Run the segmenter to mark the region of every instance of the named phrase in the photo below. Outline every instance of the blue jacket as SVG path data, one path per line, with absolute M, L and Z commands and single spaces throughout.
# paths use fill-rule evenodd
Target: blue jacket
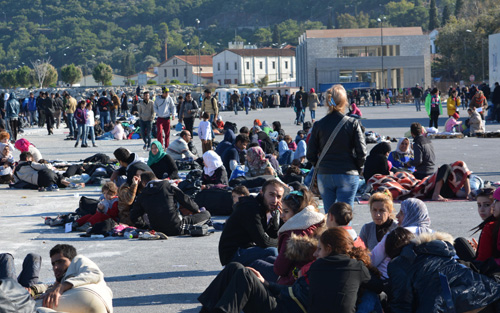
M 36 99 L 34 98 L 27 98 L 28 100 L 28 110 L 31 111 L 36 111 L 37 109 L 36 103 Z
M 15 94 L 13 93 L 11 93 L 9 98 L 6 104 L 6 118 L 8 119 L 13 118 L 17 118 L 19 114 L 20 110 L 20 105 L 19 101 L 15 98 Z

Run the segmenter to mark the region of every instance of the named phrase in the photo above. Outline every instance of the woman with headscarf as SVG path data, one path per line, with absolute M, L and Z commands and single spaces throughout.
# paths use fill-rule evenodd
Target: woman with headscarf
M 204 189 L 209 185 L 216 185 L 220 184 L 224 185 L 228 185 L 228 178 L 227 173 L 220 156 L 216 152 L 212 150 L 207 150 L 203 155 L 203 160 L 204 166 L 202 178 L 202 189 Z
M 287 165 L 291 164 L 294 158 L 294 151 L 291 150 L 285 140 L 281 140 L 278 145 L 279 156 L 278 161 L 280 165 Z
M 152 170 L 157 178 L 162 179 L 167 178 L 172 179 L 178 179 L 178 169 L 174 159 L 170 155 L 166 154 L 160 142 L 158 141 L 154 141 L 151 146 L 151 150 L 150 150 L 147 164 Z
M 221 157 L 226 150 L 226 149 L 231 147 L 234 143 L 236 138 L 236 136 L 233 131 L 234 130 L 228 129 L 227 129 L 224 136 L 224 140 L 218 144 L 215 150 L 216 153 Z
M 266 157 L 264 152 L 261 147 L 255 146 L 247 149 L 246 164 L 248 170 L 245 176 L 254 177 L 265 175 L 271 175 L 275 176 L 275 172 L 272 166 L 269 161 Z
M 294 154 L 294 159 L 296 159 L 300 161 L 300 163 L 304 163 L 305 159 L 306 159 L 307 149 L 307 145 L 305 140 L 300 140 L 297 145 L 297 148 Z
M 427 208 L 423 201 L 415 198 L 410 198 L 401 202 L 401 207 L 400 211 L 396 216 L 398 223 L 398 227 L 403 227 L 417 236 L 424 233 L 432 233 L 433 231 L 430 227 L 431 223 Z M 391 259 L 387 255 L 385 249 L 385 244 L 387 236 L 386 234 L 379 243 L 375 246 L 371 252 L 371 256 L 372 264 L 378 268 L 384 278 L 387 278 L 387 266 Z
M 348 115 L 351 117 L 359 119 L 363 116 L 362 115 L 361 111 L 356 104 L 357 103 L 353 103 L 355 102 L 351 103 L 351 107 L 350 112 Z
M 408 166 L 408 163 L 414 159 L 414 154 L 410 142 L 408 138 L 400 138 L 398 142 L 396 150 L 391 152 L 388 157 L 388 161 L 392 163 L 392 167 L 391 171 L 396 172 L 400 171 L 404 171 L 413 173 L 415 171 L 415 167 L 411 166 Z
M 17 140 L 14 145 L 16 149 L 22 152 L 29 152 L 31 153 L 33 157 L 33 161 L 38 162 L 39 162 L 39 160 L 43 159 L 41 154 L 39 150 L 31 143 L 27 140 L 27 139 L 24 138 Z
M 388 161 L 388 156 L 391 151 L 391 145 L 387 142 L 380 142 L 372 148 L 369 155 L 366 159 L 363 175 L 367 182 L 372 176 L 376 174 L 389 175 L 390 173 L 390 167 Z
M 272 123 L 273 127 L 273 131 L 278 133 L 277 141 L 280 142 L 284 137 L 286 135 L 284 130 L 282 129 L 281 124 L 279 121 L 275 121 Z

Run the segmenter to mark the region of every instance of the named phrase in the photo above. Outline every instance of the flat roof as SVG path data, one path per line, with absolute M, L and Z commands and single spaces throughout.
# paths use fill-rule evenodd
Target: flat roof
M 333 38 L 360 37 L 379 37 L 381 34 L 381 28 L 362 28 L 358 29 L 333 29 L 311 30 L 306 30 L 306 38 Z M 397 27 L 395 28 L 383 28 L 383 36 L 416 36 L 423 35 L 422 27 Z

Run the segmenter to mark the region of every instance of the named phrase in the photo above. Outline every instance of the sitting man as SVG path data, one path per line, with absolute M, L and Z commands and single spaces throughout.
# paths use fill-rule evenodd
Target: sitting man
M 235 167 L 240 164 L 244 164 L 246 158 L 245 154 L 245 150 L 250 141 L 249 136 L 241 134 L 236 137 L 235 142 L 229 147 L 225 150 L 221 157 L 223 164 L 227 171 L 228 177 L 231 177 L 231 174 Z
M 20 155 L 20 163 L 16 166 L 14 174 L 14 180 L 16 184 L 20 181 L 39 187 L 39 191 L 56 191 L 60 187 L 79 188 L 84 186 L 82 185 L 68 182 L 61 174 L 55 172 L 50 164 L 41 164 L 33 161 L 33 155 L 29 152 L 22 152 Z
M 77 313 L 84 312 L 107 313 L 113 312 L 112 301 L 112 292 L 105 282 L 102 273 L 96 264 L 86 257 L 77 254 L 76 250 L 73 246 L 64 244 L 58 244 L 50 250 L 51 261 L 56 281 L 52 286 L 41 284 L 35 284 L 38 278 L 38 274 L 40 267 L 41 257 L 33 254 L 28 255 L 23 264 L 23 271 L 18 279 L 19 283 L 24 287 L 28 288 L 29 291 L 35 298 L 41 295 L 43 299 L 42 303 L 44 308 L 39 308 L 36 312 L 58 312 Z M 13 269 L 13 259 L 11 255 L 6 254 L 2 256 L 0 263 L 0 273 Z M 33 312 L 31 311 L 21 311 L 20 306 L 16 306 L 16 312 Z M 15 277 L 10 277 L 9 281 L 15 285 Z M 0 277 L 3 280 L 8 277 Z M 33 302 L 30 298 L 27 302 Z M 30 306 L 34 306 L 34 301 Z
M 238 262 L 246 266 L 258 259 L 263 259 L 269 256 L 277 256 L 278 231 L 280 222 L 281 201 L 285 190 L 285 185 L 276 179 L 265 181 L 260 194 L 256 197 L 243 197 L 235 204 L 233 213 L 227 220 L 219 242 L 219 257 L 222 265 L 224 266 L 231 262 Z
M 142 191 L 138 196 L 131 210 L 131 219 L 134 224 L 146 213 L 147 213 L 151 229 L 162 232 L 168 236 L 173 236 L 185 234 L 191 225 L 203 225 L 209 220 L 211 216 L 207 210 L 200 211 L 198 205 L 178 188 L 172 185 L 166 180 L 158 180 L 152 171 L 141 173 L 141 183 L 143 187 Z M 181 207 L 191 212 L 192 215 L 180 217 L 177 207 L 177 201 Z
M 183 130 L 180 134 L 179 138 L 170 143 L 170 144 L 166 150 L 166 153 L 171 156 L 175 160 L 180 160 L 188 158 L 197 159 L 197 155 L 193 154 L 189 146 L 189 142 L 190 142 L 192 138 L 191 133 L 187 130 Z
M 119 176 L 126 175 L 127 179 L 127 184 L 131 186 L 133 177 L 137 175 L 137 171 L 140 170 L 144 172 L 148 171 L 152 171 L 150 167 L 145 163 L 139 159 L 137 153 L 131 153 L 127 148 L 120 147 L 113 152 L 114 156 L 119 162 L 121 166 L 118 170 L 114 172 L 110 180 L 116 182 Z M 117 186 L 121 186 L 121 184 L 117 183 Z

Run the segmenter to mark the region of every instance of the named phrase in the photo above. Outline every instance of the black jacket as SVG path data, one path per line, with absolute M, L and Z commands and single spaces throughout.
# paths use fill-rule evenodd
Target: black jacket
M 175 162 L 175 161 L 170 155 L 166 154 L 165 156 L 156 163 L 152 164 L 150 167 L 153 172 L 154 172 L 156 177 L 163 180 L 165 172 L 168 176 L 167 177 L 171 179 L 175 179 L 179 178 L 178 173 L 178 168 Z
M 358 119 L 349 118 L 337 135 L 330 148 L 319 166 L 318 171 L 319 174 L 339 174 L 358 175 L 365 162 L 366 154 L 366 146 L 365 137 Z M 307 149 L 307 159 L 315 166 L 323 148 L 326 144 L 330 135 L 333 131 L 344 115 L 339 112 L 334 112 L 314 123 Z
M 356 310 L 356 303 L 360 286 L 370 281 L 371 276 L 367 268 L 363 262 L 353 259 L 346 255 L 330 255 L 330 256 L 316 260 L 311 266 L 307 274 L 309 281 L 309 301 L 308 312 L 320 313 L 323 312 L 331 312 L 334 307 L 336 313 L 354 313 Z
M 401 254 L 389 263 L 388 270 L 390 285 L 392 291 L 393 299 L 390 304 L 393 313 L 405 312 L 427 313 L 434 312 L 452 312 L 447 310 L 443 296 L 440 274 L 446 275 L 451 291 L 451 295 L 456 311 L 461 312 L 471 311 L 486 306 L 500 298 L 500 285 L 488 277 L 475 272 L 455 261 L 455 250 L 452 244 L 439 238 L 440 234 L 436 233 L 428 237 L 432 240 L 419 243 L 411 243 L 403 248 Z
M 132 153 L 129 158 L 128 163 L 129 164 L 126 169 L 127 182 L 130 186 L 132 184 L 132 180 L 133 178 L 136 174 L 138 170 L 142 170 L 144 172 L 148 171 L 152 171 L 150 167 L 145 163 L 141 161 L 138 160 L 138 156 L 134 153 Z M 163 177 L 158 177 L 161 178 Z
M 63 110 L 64 105 L 63 104 L 63 99 L 60 97 L 56 97 L 54 100 L 54 109 L 57 110 Z
M 493 104 L 500 104 L 500 86 L 496 86 L 492 94 L 492 99 L 491 99 Z
M 412 167 L 413 165 L 416 169 L 416 172 L 420 175 L 430 175 L 434 173 L 435 169 L 435 155 L 433 147 L 431 140 L 421 135 L 414 138 L 413 148 L 414 152 L 414 159 L 409 162 Z
M 234 208 L 232 215 L 227 219 L 226 224 L 220 238 L 219 245 L 219 257 L 222 265 L 228 264 L 232 259 L 238 248 L 246 248 L 256 246 L 264 248 L 271 247 L 277 247 L 278 240 L 279 218 L 279 212 L 273 212 L 273 216 L 268 225 L 266 214 L 267 210 L 263 202 L 264 198 L 260 195 L 256 197 L 249 196 L 241 198 Z
M 55 112 L 54 101 L 52 98 L 48 97 L 43 100 L 45 111 L 48 112 L 53 113 Z
M 182 192 L 179 188 L 173 186 L 167 181 L 160 180 L 160 181 L 150 181 L 138 196 L 131 210 L 131 220 L 135 223 L 144 213 L 148 214 L 151 228 L 164 233 L 169 236 L 181 235 L 181 229 L 182 221 L 177 208 L 177 201 L 183 207 L 194 213 L 199 213 L 199 206 L 189 197 Z
M 222 167 L 217 168 L 212 176 L 206 175 L 208 174 L 203 173 L 202 178 L 202 184 L 205 185 L 215 185 L 219 184 L 228 185 L 228 179 L 227 172 L 224 166 L 220 166 Z

